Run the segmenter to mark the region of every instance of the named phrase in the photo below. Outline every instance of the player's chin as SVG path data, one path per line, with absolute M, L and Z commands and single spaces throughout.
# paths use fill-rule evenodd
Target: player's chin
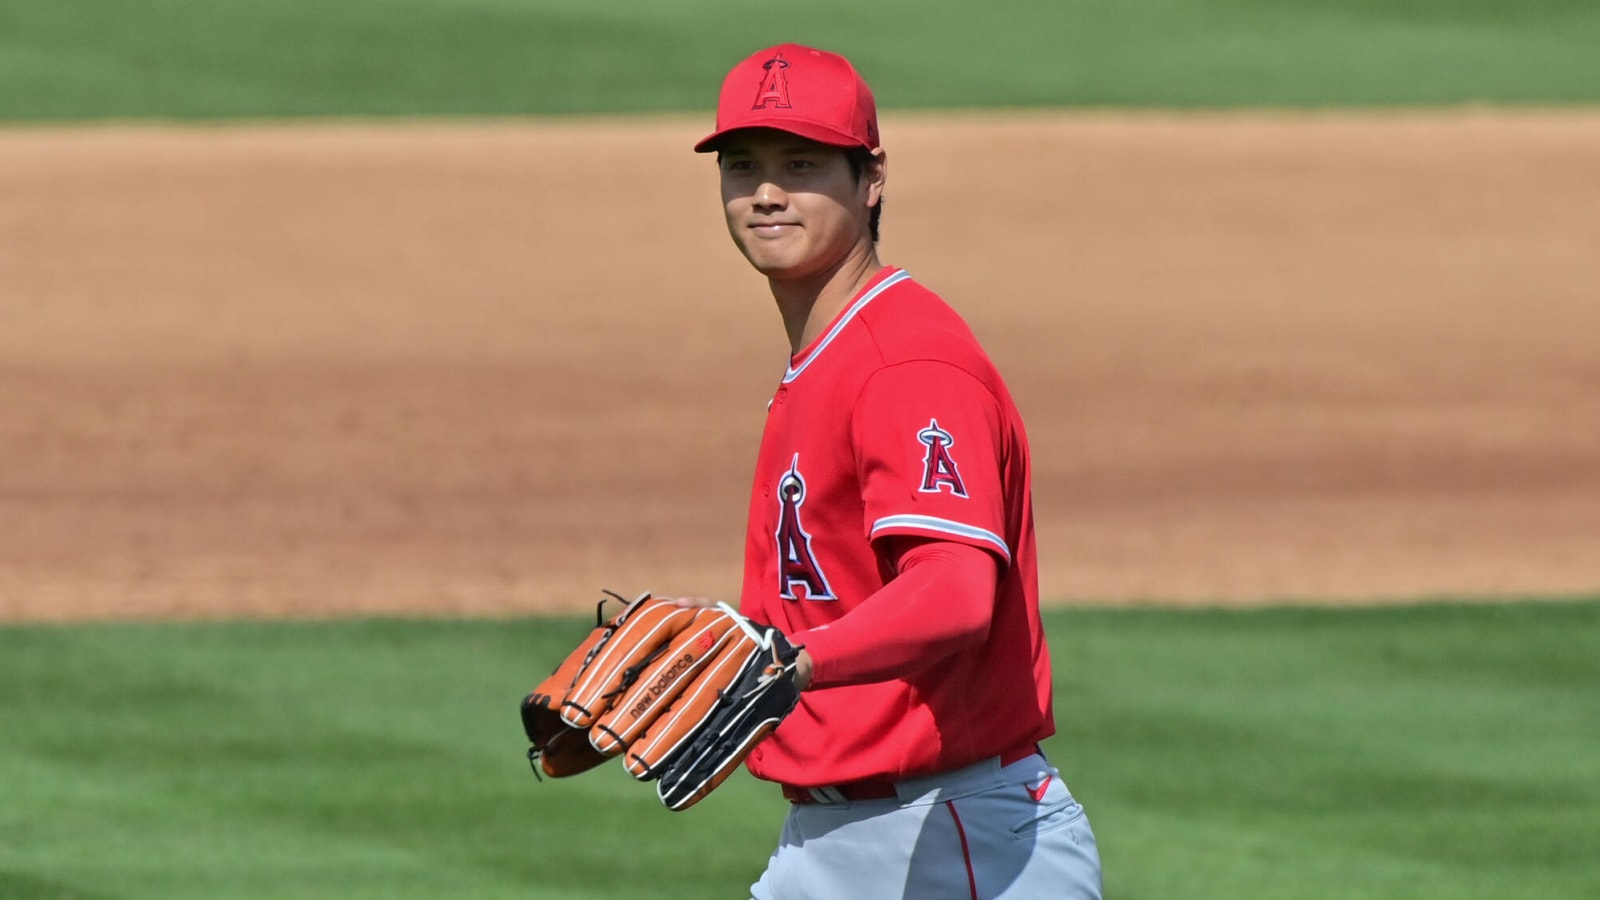
M 770 278 L 779 279 L 797 277 L 806 271 L 809 261 L 805 253 L 793 252 L 793 248 L 780 248 L 772 246 L 765 242 L 758 242 L 754 244 L 741 243 L 741 250 L 748 261 L 756 270 Z

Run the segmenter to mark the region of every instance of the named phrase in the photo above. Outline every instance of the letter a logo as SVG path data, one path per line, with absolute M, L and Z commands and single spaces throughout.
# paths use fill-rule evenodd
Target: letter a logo
M 791 65 L 779 54 L 763 64 L 764 73 L 759 86 L 757 96 L 751 109 L 760 109 L 770 107 L 785 109 L 791 108 L 790 98 L 785 71 Z
M 954 497 L 967 498 L 967 493 L 956 463 L 949 451 L 955 442 L 953 436 L 940 427 L 936 419 L 931 419 L 929 426 L 918 433 L 918 440 L 926 446 L 923 477 L 918 492 L 937 493 L 946 488 Z
M 775 536 L 777 541 L 780 596 L 790 600 L 836 600 L 813 553 L 811 536 L 804 529 L 801 523 L 802 508 L 806 493 L 805 481 L 798 470 L 798 454 L 794 455 L 790 470 L 780 480 L 778 491 L 780 507 L 779 524 Z M 804 587 L 805 593 L 803 598 L 795 592 L 798 585 Z

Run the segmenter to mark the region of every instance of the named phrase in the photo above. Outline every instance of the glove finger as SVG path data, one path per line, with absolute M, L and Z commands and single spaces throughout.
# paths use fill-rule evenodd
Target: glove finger
M 579 643 L 533 691 L 524 698 L 521 705 L 523 723 L 528 737 L 536 749 L 542 751 L 550 738 L 570 728 L 559 716 L 560 704 L 571 689 L 578 676 L 598 653 L 600 648 L 634 609 L 650 598 L 645 593 L 611 619 L 597 624 L 583 641 Z
M 766 636 L 770 646 L 760 648 L 744 668 L 738 681 L 722 692 L 721 700 L 696 729 L 693 739 L 681 749 L 671 752 L 656 769 L 658 796 L 663 804 L 675 811 L 687 809 L 712 792 L 745 760 L 751 750 L 771 733 L 794 710 L 800 695 L 794 681 L 796 650 L 780 633 L 769 630 Z
M 618 621 L 612 634 L 600 646 L 591 661 L 579 672 L 560 705 L 560 717 L 567 725 L 586 730 L 608 709 L 613 699 L 636 679 L 640 669 L 694 620 L 697 609 L 677 606 L 669 600 L 651 599 L 630 608 Z
M 614 698 L 608 711 L 597 719 L 588 734 L 594 748 L 607 755 L 616 755 L 634 741 L 680 694 L 721 651 L 738 629 L 736 620 L 719 608 L 696 609 L 693 622 L 676 636 L 661 655 L 641 671 L 633 685 Z
M 524 700 L 522 706 L 524 726 L 529 738 L 535 745 L 541 745 L 545 739 L 567 726 L 560 719 L 558 711 L 560 702 L 566 696 L 580 671 L 596 650 L 612 634 L 612 627 L 607 623 L 593 629 L 589 636 L 558 665 L 554 672 L 538 685 Z
M 758 642 L 744 629 L 735 629 L 730 634 L 730 639 L 702 671 L 658 717 L 629 748 L 624 760 L 625 769 L 637 779 L 647 780 L 659 776 L 659 768 L 674 752 L 686 747 L 723 703 L 723 696 L 738 682 L 761 651 Z
M 567 727 L 559 721 L 560 703 L 570 691 L 578 676 L 598 654 L 600 648 L 635 609 L 651 599 L 648 592 L 630 603 L 611 619 L 597 624 L 583 641 L 569 653 L 548 677 L 541 682 L 523 701 L 524 719 L 529 738 L 537 744 L 539 739 L 535 732 L 535 722 L 541 726 L 540 734 Z M 541 727 L 552 717 L 536 716 L 531 722 L 528 713 L 530 707 L 551 711 L 555 720 L 549 728 Z
M 676 777 L 665 775 L 657 781 L 658 798 L 668 808 L 674 811 L 681 811 L 694 805 L 718 787 L 740 766 L 753 748 L 773 731 L 781 721 L 781 715 L 763 718 L 752 728 L 738 735 L 737 739 L 724 748 L 708 747 L 705 754 L 697 760 L 698 764 L 688 766 Z

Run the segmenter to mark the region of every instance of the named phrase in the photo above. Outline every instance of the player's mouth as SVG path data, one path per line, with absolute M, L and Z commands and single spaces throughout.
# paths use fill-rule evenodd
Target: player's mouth
M 764 237 L 775 237 L 780 236 L 800 227 L 798 223 L 783 221 L 763 221 L 751 223 L 748 228 L 759 236 Z

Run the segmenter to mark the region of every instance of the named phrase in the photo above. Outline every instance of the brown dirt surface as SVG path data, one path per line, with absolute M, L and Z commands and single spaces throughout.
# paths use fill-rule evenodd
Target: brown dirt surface
M 724 234 L 711 162 L 688 151 L 706 122 L 651 119 L 535 122 L 106 127 L 0 131 L 0 619 L 474 613 L 591 609 L 602 588 L 731 595 L 737 590 L 745 494 L 766 400 L 785 362 L 781 327 L 764 286 Z M 966 313 L 1011 382 L 1034 439 L 1043 594 L 1061 602 L 1245 603 L 1591 591 L 1600 587 L 1600 112 L 1471 110 L 1417 115 L 884 115 L 892 168 L 882 252 Z

